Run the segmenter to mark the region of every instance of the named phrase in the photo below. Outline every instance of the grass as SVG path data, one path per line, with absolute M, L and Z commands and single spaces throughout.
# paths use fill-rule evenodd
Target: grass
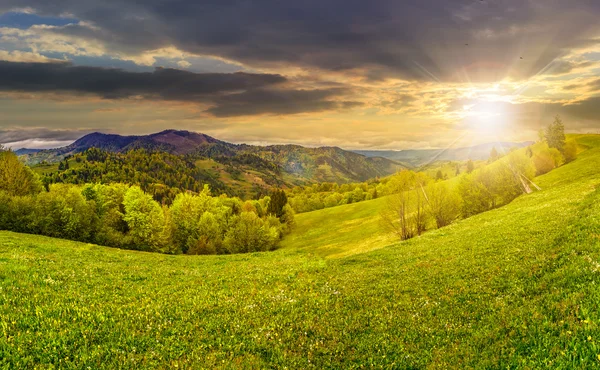
M 36 236 L 0 232 L 0 368 L 175 368 L 361 368 L 600 368 L 600 288 L 600 136 L 578 136 L 580 144 L 588 148 L 573 162 L 535 180 L 544 190 L 519 198 L 510 204 L 401 243 L 380 234 L 375 218 L 381 199 L 298 215 L 298 227 L 282 249 L 273 253 L 205 257 L 171 256 L 119 250 Z

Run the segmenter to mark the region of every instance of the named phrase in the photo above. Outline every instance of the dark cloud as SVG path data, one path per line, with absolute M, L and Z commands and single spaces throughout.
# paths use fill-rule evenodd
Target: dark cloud
M 23 63 L 0 61 L 0 89 L 7 91 L 32 91 L 36 92 L 51 91 L 62 91 L 97 94 L 106 98 L 125 98 L 134 96 L 157 97 L 168 100 L 194 101 L 200 97 L 213 94 L 258 88 L 282 83 L 287 80 L 282 75 L 266 74 L 252 74 L 240 72 L 228 74 L 222 73 L 195 73 L 173 69 L 158 68 L 153 72 L 131 72 L 118 69 L 111 69 L 98 67 L 74 66 L 67 63 Z
M 349 101 L 339 102 L 327 99 L 341 95 L 345 92 L 343 89 L 326 89 L 324 90 L 260 90 L 250 91 L 238 94 L 232 94 L 219 97 L 215 100 L 217 105 L 208 111 L 218 117 L 264 114 L 292 114 L 306 112 L 312 112 L 339 109 L 349 109 L 363 104 L 362 103 Z
M 34 139 L 38 139 L 44 141 L 66 141 L 75 140 L 88 133 L 94 130 L 55 130 L 43 128 L 39 128 L 37 129 L 20 129 L 0 130 L 0 143 L 11 143 L 24 141 Z
M 600 116 L 600 97 L 592 97 L 585 100 L 579 102 L 566 105 L 562 106 L 561 109 L 566 114 L 576 118 L 580 118 L 586 120 L 597 121 Z
M 219 117 L 261 114 L 289 114 L 319 111 L 340 108 L 348 108 L 359 103 L 349 102 L 337 102 L 329 99 L 347 94 L 346 88 L 338 88 L 307 90 L 297 90 L 286 86 L 287 79 L 277 74 L 223 73 L 195 73 L 172 69 L 157 68 L 154 72 L 135 72 L 97 67 L 73 66 L 67 63 L 21 63 L 0 61 L 0 91 L 37 92 L 60 92 L 93 94 L 108 99 L 139 98 L 201 103 L 213 105 L 208 111 Z
M 135 2 L 124 0 L 101 1 L 97 0 L 3 0 L 0 10 L 29 6 L 44 15 L 72 14 L 78 19 L 90 22 L 95 26 L 71 25 L 47 31 L 73 35 L 103 42 L 111 49 L 129 53 L 136 53 L 173 45 L 187 52 L 219 56 L 257 66 L 279 63 L 321 68 L 336 71 L 362 68 L 366 78 L 379 79 L 393 76 L 411 79 L 432 79 L 469 81 L 494 80 L 510 75 L 517 78 L 524 78 L 540 72 L 552 61 L 573 47 L 589 43 L 598 29 L 597 15 L 600 10 L 600 2 L 593 0 L 553 1 L 541 0 L 501 0 L 487 1 L 465 0 L 375 0 L 314 0 L 292 1 L 268 0 L 255 1 L 239 0 L 184 0 L 173 2 L 154 0 Z

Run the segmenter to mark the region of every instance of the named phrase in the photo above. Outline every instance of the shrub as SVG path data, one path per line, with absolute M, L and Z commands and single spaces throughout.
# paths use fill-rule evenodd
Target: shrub
M 564 158 L 566 163 L 568 163 L 576 159 L 577 157 L 578 148 L 577 143 L 573 140 L 567 140 L 564 149 Z

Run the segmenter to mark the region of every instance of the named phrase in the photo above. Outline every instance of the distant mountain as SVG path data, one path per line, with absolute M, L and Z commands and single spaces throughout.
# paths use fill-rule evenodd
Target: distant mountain
M 377 177 L 390 175 L 405 167 L 395 161 L 381 157 L 369 157 L 335 147 L 308 148 L 296 145 L 257 146 L 244 144 L 234 144 L 219 140 L 204 134 L 186 131 L 166 130 L 155 134 L 140 136 L 124 136 L 111 134 L 95 133 L 88 134 L 66 147 L 32 152 L 23 151 L 21 157 L 29 165 L 43 164 L 43 174 L 58 172 L 58 162 L 93 148 L 110 153 L 128 153 L 134 150 L 142 149 L 150 153 L 164 153 L 185 157 L 187 162 L 206 172 L 196 177 L 213 179 L 213 184 L 223 184 L 222 188 L 229 186 L 240 192 L 275 186 L 291 186 L 309 184 L 319 182 L 334 182 L 339 183 L 360 182 Z M 123 161 L 133 157 L 121 156 L 118 160 Z M 78 171 L 76 166 L 69 171 Z M 63 177 L 56 181 L 66 181 Z M 79 158 L 78 163 L 85 159 Z
M 530 145 L 534 142 L 522 142 L 518 143 L 506 142 L 499 143 L 488 143 L 470 147 L 443 149 L 431 149 L 401 150 L 397 151 L 391 150 L 386 151 L 382 150 L 357 150 L 353 152 L 369 157 L 381 157 L 409 165 L 413 167 L 418 167 L 436 161 L 448 161 L 477 160 L 488 160 L 491 151 L 494 146 L 499 153 L 509 152 L 511 148 L 522 148 Z
M 42 150 L 43 149 L 34 149 L 20 148 L 22 149 L 15 150 L 14 153 L 19 156 L 29 154 L 36 153 Z

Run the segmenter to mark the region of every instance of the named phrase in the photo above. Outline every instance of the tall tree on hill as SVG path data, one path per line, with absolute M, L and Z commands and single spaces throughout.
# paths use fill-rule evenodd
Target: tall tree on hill
M 0 191 L 4 191 L 10 195 L 17 196 L 21 196 L 41 192 L 41 184 L 36 176 L 28 167 L 21 163 L 16 155 L 11 151 L 0 148 Z
M 565 148 L 566 138 L 564 132 L 564 125 L 562 121 L 558 115 L 556 115 L 554 122 L 546 128 L 545 139 L 549 147 L 558 149 L 562 154 Z
M 282 217 L 284 213 L 284 207 L 288 202 L 287 196 L 284 190 L 278 189 L 274 189 L 270 195 L 270 201 L 268 205 L 267 212 L 268 214 L 272 214 L 278 218 Z

